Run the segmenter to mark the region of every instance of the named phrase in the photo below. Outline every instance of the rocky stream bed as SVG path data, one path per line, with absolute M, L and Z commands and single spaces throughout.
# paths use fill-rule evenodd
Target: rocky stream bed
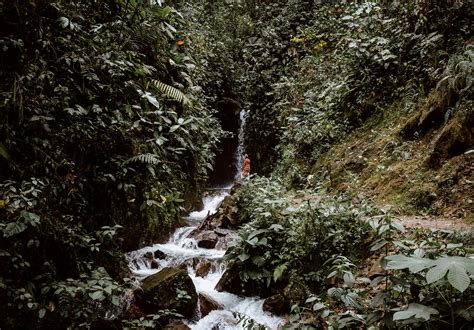
M 228 246 L 239 239 L 236 230 L 238 226 L 236 214 L 237 210 L 232 199 L 229 195 L 230 187 L 208 191 L 203 198 L 203 209 L 189 214 L 186 218 L 187 226 L 178 228 L 165 244 L 155 244 L 127 254 L 129 266 L 135 277 L 141 281 L 141 289 L 135 291 L 135 305 L 145 314 L 156 313 L 160 310 L 174 310 L 185 317 L 185 321 L 175 321 L 166 326 L 170 329 L 244 329 L 244 320 L 252 320 L 269 329 L 279 329 L 283 323 L 283 318 L 271 314 L 267 311 L 272 309 L 267 305 L 272 302 L 258 297 L 243 297 L 225 291 L 226 285 L 223 278 L 226 268 L 224 256 Z

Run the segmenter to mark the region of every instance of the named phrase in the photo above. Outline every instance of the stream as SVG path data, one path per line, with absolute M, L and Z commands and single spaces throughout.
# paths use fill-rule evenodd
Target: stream
M 263 311 L 264 300 L 258 297 L 242 297 L 226 292 L 217 292 L 215 288 L 226 268 L 224 257 L 226 250 L 222 249 L 207 249 L 198 247 L 198 242 L 191 235 L 208 215 L 215 214 L 221 203 L 231 190 L 232 184 L 209 189 L 203 196 L 203 210 L 191 212 L 185 219 L 188 226 L 178 228 L 165 244 L 156 244 L 128 253 L 129 267 L 137 279 L 141 280 L 158 272 L 165 267 L 179 267 L 187 264 L 187 271 L 193 282 L 198 294 L 203 293 L 209 296 L 223 306 L 223 310 L 214 310 L 202 319 L 198 303 L 197 310 L 198 320 L 187 320 L 186 324 L 192 329 L 200 330 L 221 329 L 244 329 L 243 322 L 240 323 L 233 313 L 237 313 L 253 320 L 269 329 L 279 329 L 284 323 L 283 319 Z M 233 152 L 234 174 L 230 180 L 239 178 L 243 159 L 244 148 L 243 141 L 243 134 L 246 116 L 246 112 L 242 110 L 239 115 L 238 146 Z M 193 264 L 195 258 L 208 260 L 211 264 L 210 272 L 204 277 L 197 277 Z M 161 260 L 157 269 L 152 269 L 150 260 L 141 257 L 148 252 L 153 252 L 159 250 L 166 254 L 166 258 Z
M 188 226 L 178 228 L 166 244 L 157 244 L 132 252 L 128 256 L 130 261 L 129 266 L 131 270 L 138 279 L 142 279 L 159 271 L 165 267 L 176 267 L 188 263 L 187 270 L 196 288 L 197 293 L 205 293 L 222 305 L 225 309 L 213 311 L 197 321 L 187 320 L 187 325 L 192 329 L 200 330 L 219 329 L 245 329 L 232 314 L 236 312 L 246 316 L 269 329 L 276 329 L 283 324 L 283 319 L 264 312 L 262 308 L 264 300 L 257 297 L 242 297 L 226 292 L 219 292 L 214 289 L 225 270 L 225 263 L 223 259 L 226 250 L 198 248 L 196 239 L 188 237 L 209 213 L 214 214 L 230 189 L 226 188 L 207 192 L 203 198 L 204 208 L 200 211 L 191 212 L 186 218 Z M 192 258 L 208 259 L 212 265 L 210 272 L 204 277 L 197 277 L 195 270 L 189 262 Z M 158 269 L 153 269 L 147 260 L 139 257 L 148 252 L 156 251 L 158 249 L 167 255 L 166 259 L 160 261 Z

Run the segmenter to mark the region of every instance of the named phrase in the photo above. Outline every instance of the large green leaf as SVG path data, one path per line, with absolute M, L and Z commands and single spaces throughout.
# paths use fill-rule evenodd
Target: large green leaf
M 469 274 L 474 275 L 474 260 L 467 257 L 446 256 L 435 260 L 425 258 L 413 257 L 409 257 L 401 255 L 394 255 L 385 258 L 388 262 L 385 268 L 388 269 L 404 269 L 408 268 L 411 272 L 416 273 L 426 269 L 429 269 L 426 275 L 427 284 L 430 284 L 440 280 L 447 275 L 448 282 L 455 288 L 461 292 L 463 292 L 470 286 L 470 279 Z
M 8 161 L 10 161 L 10 157 L 8 152 L 5 146 L 1 143 L 0 144 L 0 156 L 1 156 L 7 160 Z
M 394 321 L 406 320 L 412 317 L 426 321 L 430 319 L 431 315 L 433 314 L 435 315 L 440 313 L 435 309 L 430 307 L 415 303 L 411 303 L 406 310 L 394 313 L 393 318 Z
M 273 276 L 275 282 L 279 280 L 281 278 L 287 267 L 287 266 L 286 262 L 285 264 L 282 264 L 276 267 L 274 271 Z
M 435 266 L 427 272 L 426 277 L 428 283 L 433 283 L 443 278 L 447 274 L 447 278 L 449 283 L 455 288 L 461 292 L 464 292 L 468 287 L 470 283 L 470 279 L 468 272 L 472 275 L 474 275 L 474 260 L 466 257 L 443 257 L 435 261 Z
M 260 230 L 256 230 L 251 233 L 250 234 L 248 238 L 248 240 L 250 240 L 259 235 L 263 233 L 268 232 L 268 229 L 258 229 Z
M 434 260 L 428 259 L 427 258 L 409 257 L 401 255 L 396 255 L 392 256 L 384 257 L 388 262 L 385 268 L 388 269 L 399 270 L 408 268 L 411 272 L 416 273 L 428 268 L 432 267 L 434 264 Z

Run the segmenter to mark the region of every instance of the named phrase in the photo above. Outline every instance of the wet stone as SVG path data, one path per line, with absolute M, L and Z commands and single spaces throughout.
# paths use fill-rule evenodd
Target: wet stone
M 152 269 L 158 269 L 159 267 L 159 263 L 156 259 L 152 259 L 154 260 L 151 260 L 150 267 Z
M 203 248 L 209 249 L 213 249 L 216 246 L 218 239 L 217 235 L 213 232 L 211 231 L 207 231 L 199 234 L 196 238 L 197 241 L 198 239 L 198 247 Z
M 207 276 L 211 268 L 211 264 L 208 260 L 204 260 L 200 262 L 199 262 L 197 266 L 196 267 L 196 276 L 200 277 L 204 277 Z
M 215 310 L 220 310 L 224 309 L 224 307 L 210 296 L 204 293 L 200 293 L 199 296 L 199 304 L 202 318 L 206 316 L 211 312 Z
M 187 318 L 192 318 L 198 301 L 198 298 L 194 284 L 188 274 L 187 271 L 179 268 L 166 268 L 144 279 L 141 285 L 141 289 L 135 290 L 135 300 L 139 308 L 146 314 L 154 314 L 161 310 L 168 309 L 173 309 Z M 185 291 L 190 297 L 190 299 L 184 300 L 178 298 L 176 294 L 177 290 Z
M 167 255 L 163 252 L 160 250 L 156 250 L 154 253 L 154 257 L 157 259 L 166 259 Z

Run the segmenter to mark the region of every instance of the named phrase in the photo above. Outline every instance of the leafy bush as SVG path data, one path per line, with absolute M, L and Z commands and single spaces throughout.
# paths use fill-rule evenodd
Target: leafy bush
M 48 1 L 1 1 L 0 6 L 2 94 L 0 129 L 0 229 L 1 236 L 0 307 L 5 315 L 0 322 L 2 328 L 29 328 L 54 324 L 60 327 L 85 326 L 116 308 L 116 299 L 124 289 L 122 281 L 126 270 L 122 252 L 163 237 L 182 222 L 183 210 L 196 204 L 212 167 L 215 149 L 222 132 L 212 110 L 200 93 L 192 78 L 196 64 L 180 41 L 180 29 L 187 25 L 181 14 L 169 6 L 152 5 L 144 1 Z M 92 284 L 99 277 L 108 284 Z
M 333 266 L 327 278 L 338 276 L 343 279 L 325 293 L 308 298 L 305 303 L 293 308 L 288 328 L 298 328 L 302 326 L 325 326 L 342 328 L 353 326 L 397 328 L 404 327 L 417 328 L 442 329 L 448 326 L 461 328 L 473 322 L 472 293 L 473 285 L 471 281 L 474 262 L 468 251 L 472 249 L 472 234 L 465 232 L 413 230 L 407 234 L 401 224 L 389 214 L 372 218 L 370 223 L 378 238 L 371 245 L 371 251 L 383 251 L 381 260 L 382 272 L 367 274 L 365 269 L 357 270 L 347 257 L 340 256 L 329 261 Z
M 360 220 L 362 215 L 370 211 L 370 207 L 365 211 L 342 200 L 333 201 L 324 199 L 315 201 L 310 196 L 300 205 L 291 205 L 282 185 L 278 180 L 259 177 L 254 177 L 242 186 L 235 196 L 239 210 L 240 221 L 247 224 L 243 226 L 240 232 L 241 240 L 238 245 L 229 250 L 228 255 L 232 269 L 239 269 L 240 280 L 251 288 L 263 288 L 263 292 L 269 292 L 280 289 L 300 277 L 310 289 L 321 290 L 325 273 L 329 267 L 326 262 L 335 254 L 341 253 L 358 259 L 363 252 L 359 247 L 364 244 L 368 233 L 368 225 Z

